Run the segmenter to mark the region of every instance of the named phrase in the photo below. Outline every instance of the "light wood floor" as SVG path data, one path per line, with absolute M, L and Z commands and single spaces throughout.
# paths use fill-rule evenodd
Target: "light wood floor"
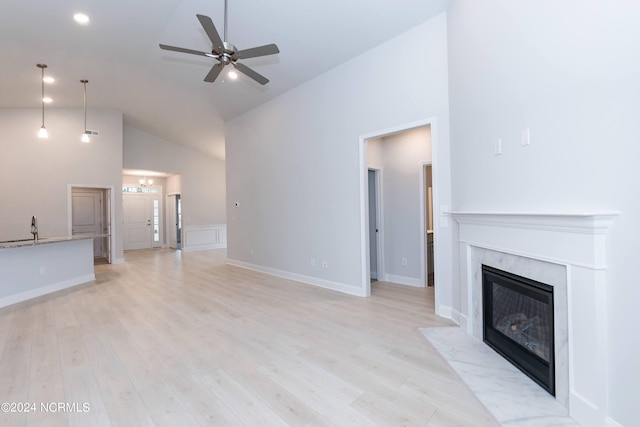
M 150 426 L 154 425 L 271 426 L 497 426 L 493 419 L 416 329 L 420 327 L 451 325 L 434 315 L 433 289 L 421 289 L 376 282 L 370 298 L 354 297 L 226 265 L 223 250 L 183 254 L 169 250 L 127 252 L 125 265 L 96 265 L 96 282 L 0 309 L 0 402 L 36 403 L 35 413 L 0 413 L 0 426 Z M 76 403 L 74 410 L 41 411 L 40 403 Z

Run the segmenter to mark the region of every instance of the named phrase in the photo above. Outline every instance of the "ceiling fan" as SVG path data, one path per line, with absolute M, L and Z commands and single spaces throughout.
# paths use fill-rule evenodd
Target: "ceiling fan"
M 204 56 L 217 59 L 218 61 L 211 69 L 204 79 L 205 82 L 214 82 L 226 65 L 232 65 L 237 70 L 262 85 L 266 85 L 270 80 L 238 61 L 251 58 L 270 55 L 280 53 L 276 44 L 269 44 L 257 47 L 242 50 L 238 50 L 235 46 L 227 41 L 227 0 L 225 0 L 224 7 L 224 41 L 220 36 L 211 18 L 207 16 L 198 14 L 196 16 L 212 43 L 212 47 L 211 52 L 205 52 L 162 44 L 158 44 L 161 49 L 196 55 Z

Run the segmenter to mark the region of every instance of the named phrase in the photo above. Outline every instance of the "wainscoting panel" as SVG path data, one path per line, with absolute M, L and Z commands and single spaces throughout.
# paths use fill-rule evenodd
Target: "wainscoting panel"
M 182 251 L 187 252 L 214 249 L 226 248 L 227 244 L 227 235 L 226 224 L 215 224 L 217 225 L 194 226 L 185 226 L 183 233 L 183 244 Z

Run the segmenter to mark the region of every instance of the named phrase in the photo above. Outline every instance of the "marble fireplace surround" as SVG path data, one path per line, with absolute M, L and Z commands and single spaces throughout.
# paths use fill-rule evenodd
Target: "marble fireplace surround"
M 481 265 L 484 264 L 551 285 L 554 289 L 554 320 L 556 371 L 556 400 L 568 409 L 570 416 L 585 427 L 605 425 L 607 416 L 606 303 L 606 234 L 617 214 L 608 212 L 602 213 L 511 213 L 489 212 L 451 212 L 459 226 L 460 282 L 460 311 L 453 313 L 462 330 L 482 341 L 482 282 Z

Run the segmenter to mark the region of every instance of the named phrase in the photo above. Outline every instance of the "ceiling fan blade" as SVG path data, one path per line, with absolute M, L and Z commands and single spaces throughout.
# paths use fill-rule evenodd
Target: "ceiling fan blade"
M 276 54 L 280 52 L 276 44 L 270 44 L 238 51 L 236 54 L 238 58 L 245 59 L 269 55 Z
M 212 21 L 210 17 L 204 15 L 196 14 L 197 17 L 203 28 L 210 39 L 213 45 L 213 50 L 216 54 L 222 52 L 223 48 L 223 42 Z
M 240 63 L 233 63 L 234 67 L 239 71 L 262 85 L 266 85 L 269 81 L 268 79 L 256 72 L 250 68 Z
M 204 79 L 205 82 L 214 82 L 224 67 L 225 66 L 220 63 L 216 63 L 211 69 Z
M 210 55 L 205 52 L 189 49 L 178 47 L 168 45 L 160 44 L 159 43 L 159 47 L 164 50 L 174 51 L 184 53 L 198 55 L 202 56 L 206 56 Z

